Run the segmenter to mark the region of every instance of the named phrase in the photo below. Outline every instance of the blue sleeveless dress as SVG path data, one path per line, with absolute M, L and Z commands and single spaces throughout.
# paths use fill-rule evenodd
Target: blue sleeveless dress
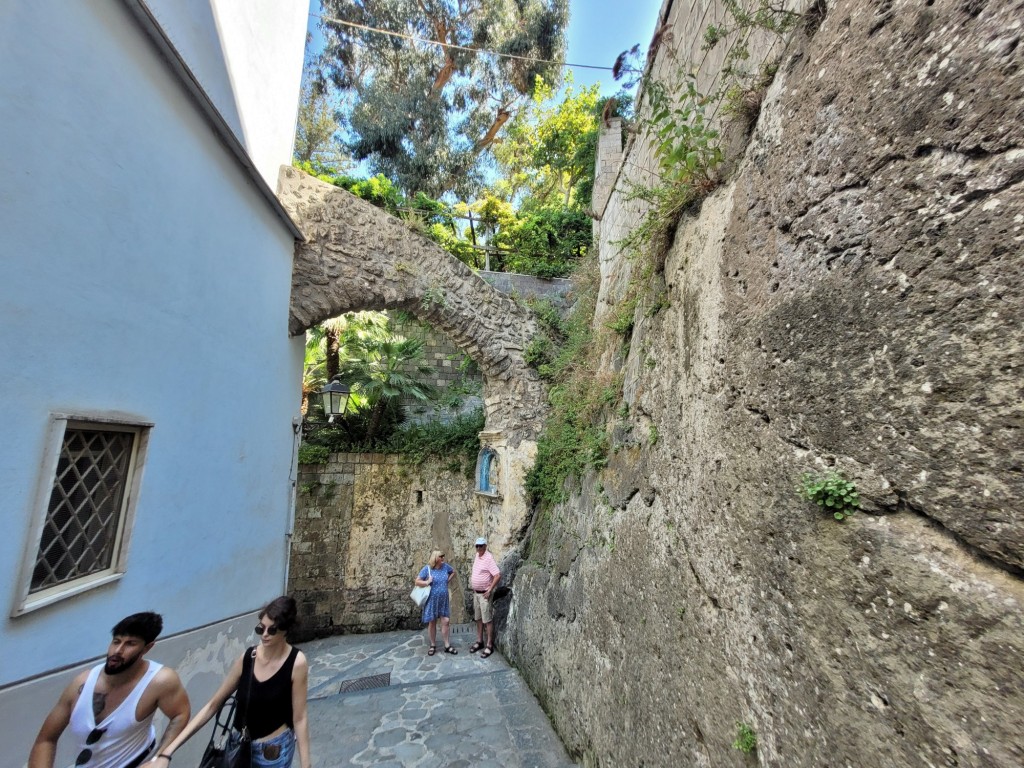
M 450 575 L 454 572 L 454 568 L 447 563 L 443 563 L 439 569 L 429 569 L 430 574 L 432 578 L 431 589 L 429 596 L 423 607 L 422 620 L 424 624 L 442 617 L 450 617 L 450 606 L 448 584 Z M 428 573 L 428 566 L 424 566 L 418 575 L 418 579 L 427 579 Z

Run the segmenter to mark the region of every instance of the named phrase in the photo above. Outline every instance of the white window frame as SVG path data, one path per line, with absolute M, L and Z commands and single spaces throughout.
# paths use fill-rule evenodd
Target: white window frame
M 128 551 L 152 423 L 121 415 L 80 413 L 52 413 L 50 420 L 35 498 L 30 527 L 26 541 L 15 603 L 11 616 L 15 617 L 26 614 L 121 579 L 126 572 Z M 135 433 L 126 479 L 110 566 L 103 570 L 32 593 L 31 585 L 46 520 L 65 434 L 69 428 L 130 432 Z

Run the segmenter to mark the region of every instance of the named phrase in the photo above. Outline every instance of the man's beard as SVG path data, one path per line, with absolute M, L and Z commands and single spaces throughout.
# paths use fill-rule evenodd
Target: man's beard
M 132 657 L 126 660 L 122 656 L 122 660 L 118 662 L 112 662 L 111 657 L 107 657 L 104 670 L 106 674 L 111 675 L 123 673 L 129 669 L 141 658 L 141 654 Z

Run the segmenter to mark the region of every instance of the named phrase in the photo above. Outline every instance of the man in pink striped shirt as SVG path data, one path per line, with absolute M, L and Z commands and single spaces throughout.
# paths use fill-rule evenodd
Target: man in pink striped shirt
M 481 536 L 475 543 L 476 553 L 473 564 L 470 585 L 473 591 L 474 615 L 477 625 L 477 641 L 468 649 L 472 654 L 483 648 L 480 658 L 488 658 L 493 652 L 493 614 L 492 595 L 501 578 L 501 573 L 491 553 L 487 551 L 487 539 Z M 484 644 L 484 627 L 486 627 L 486 648 Z

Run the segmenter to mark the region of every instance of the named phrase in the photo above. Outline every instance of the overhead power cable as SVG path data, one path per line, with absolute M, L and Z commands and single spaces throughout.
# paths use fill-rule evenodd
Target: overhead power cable
M 437 46 L 450 49 L 487 54 L 499 57 L 537 63 L 551 64 L 562 67 L 587 69 L 607 71 L 613 71 L 613 67 L 608 67 L 547 60 L 539 58 L 503 53 L 487 49 L 457 45 L 378 28 L 360 24 L 337 18 L 310 14 L 310 16 L 324 21 L 384 35 Z

